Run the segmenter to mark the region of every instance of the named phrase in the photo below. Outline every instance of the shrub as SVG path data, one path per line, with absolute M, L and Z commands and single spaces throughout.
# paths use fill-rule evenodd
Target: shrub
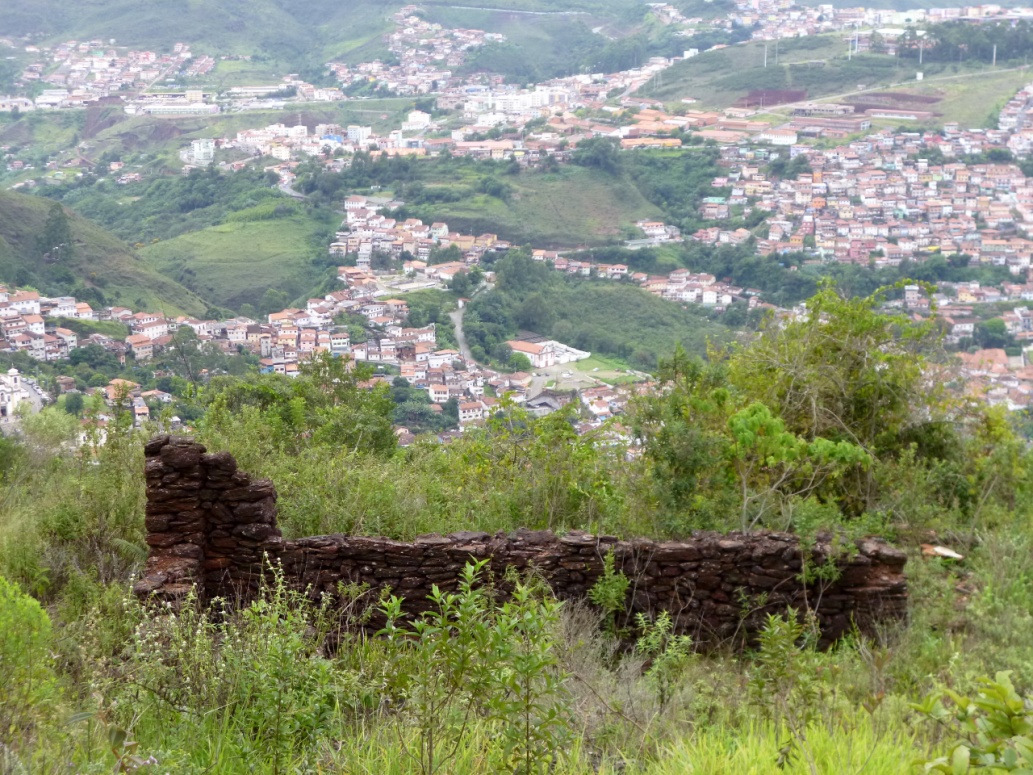
M 454 758 L 468 740 L 475 718 L 487 719 L 497 731 L 504 765 L 511 772 L 525 774 L 549 771 L 569 728 L 561 706 L 561 676 L 555 651 L 553 635 L 561 604 L 543 595 L 534 583 L 510 577 L 514 588 L 510 599 L 498 606 L 493 600 L 491 588 L 482 584 L 485 561 L 466 565 L 457 592 L 448 594 L 435 586 L 430 598 L 433 608 L 407 626 L 401 624 L 401 599 L 393 596 L 382 606 L 388 622 L 382 632 L 388 639 L 406 715 L 417 732 L 409 754 L 423 773 L 433 773 L 452 766 Z
M 970 698 L 948 689 L 938 694 L 930 694 L 922 702 L 911 705 L 923 716 L 945 726 L 960 737 L 947 755 L 924 762 L 924 772 L 941 772 L 950 775 L 960 775 L 975 770 L 1021 772 L 1033 772 L 1033 698 L 1020 696 L 1013 686 L 1009 672 L 997 672 L 995 679 L 983 678 L 974 697 Z M 954 711 L 948 710 L 947 703 L 954 705 Z
M 18 586 L 0 576 L 0 686 L 0 732 L 7 738 L 22 738 L 31 737 L 34 727 L 49 716 L 57 687 L 52 657 L 50 653 L 53 644 L 50 618 L 37 601 L 22 592 Z

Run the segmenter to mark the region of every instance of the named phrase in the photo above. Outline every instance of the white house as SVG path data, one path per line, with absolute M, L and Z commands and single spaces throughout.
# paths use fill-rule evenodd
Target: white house
M 512 340 L 505 342 L 514 353 L 520 353 L 527 356 L 533 368 L 546 368 L 555 365 L 555 351 L 550 342 L 538 343 L 527 342 L 519 340 Z

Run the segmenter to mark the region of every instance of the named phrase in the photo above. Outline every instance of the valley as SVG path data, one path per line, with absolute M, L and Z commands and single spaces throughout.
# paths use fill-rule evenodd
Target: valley
M 779 0 L 514 0 L 402 2 L 7 0 L 0 16 L 0 671 L 0 773 L 558 773 L 576 775 L 1001 773 L 1033 770 L 1033 546 L 1033 10 L 1016 5 L 808 4 Z

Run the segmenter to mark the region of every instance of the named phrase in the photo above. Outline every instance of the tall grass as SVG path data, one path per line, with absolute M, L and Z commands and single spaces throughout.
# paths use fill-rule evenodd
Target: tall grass
M 445 651 L 420 650 L 415 630 L 396 642 L 340 628 L 340 620 L 273 585 L 257 605 L 239 612 L 211 612 L 188 606 L 179 613 L 141 608 L 127 586 L 143 555 L 142 434 L 112 422 L 104 445 L 80 448 L 69 443 L 80 426 L 51 412 L 25 424 L 24 443 L 0 464 L 0 575 L 12 583 L 0 590 L 0 674 L 10 683 L 0 688 L 0 771 L 41 773 L 139 771 L 187 773 L 344 772 L 406 773 L 423 771 L 413 752 L 429 744 L 430 761 L 445 761 L 442 772 L 516 772 L 505 715 L 491 709 L 509 706 L 513 693 L 486 676 L 512 671 L 497 650 L 505 640 L 473 639 L 470 654 L 493 669 L 477 674 L 483 691 L 458 690 L 440 715 L 416 713 L 415 706 L 435 672 L 418 669 L 440 658 L 444 674 L 460 638 L 448 639 Z M 908 565 L 912 602 L 908 626 L 893 625 L 874 639 L 849 638 L 828 653 L 798 648 L 787 676 L 764 674 L 764 654 L 717 654 L 662 661 L 655 651 L 630 649 L 604 633 L 597 610 L 567 603 L 553 620 L 530 604 L 526 612 L 544 629 L 534 640 L 553 655 L 540 672 L 554 681 L 546 694 L 563 720 L 562 741 L 545 765 L 564 773 L 771 773 L 907 773 L 911 761 L 943 754 L 951 742 L 911 710 L 908 704 L 943 685 L 969 692 L 983 675 L 1010 668 L 1020 693 L 1033 689 L 1033 541 L 1022 518 L 1001 510 L 984 514 L 981 530 L 943 529 L 938 538 L 966 555 L 960 563 L 924 558 L 915 550 Z M 461 528 L 504 529 L 525 525 L 661 534 L 649 496 L 637 490 L 632 467 L 607 455 L 603 446 L 566 438 L 563 427 L 546 428 L 533 443 L 469 438 L 450 447 L 423 447 L 385 459 L 320 449 L 288 456 L 259 417 L 243 418 L 238 426 L 206 428 L 206 442 L 236 452 L 243 470 L 273 476 L 281 493 L 281 519 L 290 534 L 307 534 L 339 530 L 400 536 Z M 914 508 L 902 496 L 893 513 L 914 519 L 901 536 L 928 531 L 937 515 Z M 501 626 L 503 613 L 483 602 L 468 626 L 481 633 Z M 806 703 L 805 725 L 790 731 L 774 699 L 789 707 Z M 672 666 L 662 691 L 653 671 L 658 662 Z

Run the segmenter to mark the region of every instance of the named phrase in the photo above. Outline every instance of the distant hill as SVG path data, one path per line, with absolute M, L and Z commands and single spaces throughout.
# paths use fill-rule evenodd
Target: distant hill
M 41 259 L 37 239 L 45 231 L 54 201 L 12 192 L 0 191 L 0 281 L 35 287 L 49 296 L 68 292 L 93 303 L 118 304 L 168 313 L 203 314 L 208 306 L 202 299 L 178 283 L 147 266 L 126 243 L 70 210 L 64 209 L 73 248 L 69 257 L 48 264 Z
M 71 37 L 77 39 L 114 39 L 120 45 L 167 49 L 177 42 L 187 42 L 212 52 L 253 54 L 264 59 L 301 64 L 321 65 L 327 55 L 340 53 L 367 39 L 378 36 L 388 28 L 388 15 L 405 3 L 364 0 L 305 0 L 170 0 L 163 2 L 132 0 L 85 0 L 71 4 L 61 0 L 6 0 L 0 24 L 0 34 L 15 35 L 41 33 L 50 38 Z
M 51 39 L 115 39 L 118 44 L 167 50 L 176 42 L 187 42 L 209 53 L 252 54 L 257 60 L 277 62 L 305 72 L 319 71 L 328 59 L 368 59 L 385 54 L 379 38 L 390 29 L 390 15 L 406 4 L 400 0 L 178 0 L 84 0 L 72 4 L 62 0 L 5 0 L 0 23 L 0 35 L 42 34 Z M 548 21 L 542 14 L 554 14 L 556 19 L 583 15 L 587 18 L 614 18 L 636 10 L 640 16 L 645 5 L 637 0 L 474 0 L 458 3 L 434 2 L 423 7 L 439 10 L 455 8 L 455 15 L 473 14 L 477 19 L 464 25 L 474 27 L 483 16 L 476 13 L 477 8 L 528 13 L 528 19 Z

